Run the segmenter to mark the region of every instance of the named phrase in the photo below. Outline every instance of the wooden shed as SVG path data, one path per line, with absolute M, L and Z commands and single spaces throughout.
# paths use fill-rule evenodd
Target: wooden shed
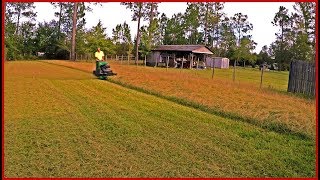
M 199 67 L 200 64 L 205 64 L 205 60 L 208 56 L 213 54 L 213 52 L 207 47 L 203 45 L 162 45 L 153 49 L 150 55 L 147 60 L 146 64 L 149 66 L 165 66 L 177 68 L 188 68 Z

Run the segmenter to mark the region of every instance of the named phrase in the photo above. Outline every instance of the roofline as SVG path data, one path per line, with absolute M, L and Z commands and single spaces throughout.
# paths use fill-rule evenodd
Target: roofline
M 190 45 L 192 44 L 188 45 L 180 45 L 176 44 L 178 45 L 159 45 L 156 47 L 163 46 L 202 46 L 206 48 L 212 53 L 214 53 L 208 46 L 200 44 L 194 44 Z M 161 50 L 151 49 L 151 51 L 178 51 L 176 50 Z M 187 52 L 189 51 L 184 51 Z

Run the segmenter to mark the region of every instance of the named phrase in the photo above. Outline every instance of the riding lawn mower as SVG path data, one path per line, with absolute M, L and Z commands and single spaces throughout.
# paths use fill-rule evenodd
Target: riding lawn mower
M 93 72 L 93 74 L 99 78 L 99 79 L 103 79 L 103 80 L 107 79 L 107 76 L 113 76 L 118 74 L 116 73 L 114 73 L 110 68 L 110 66 L 107 62 L 103 61 L 96 61 L 96 68 Z

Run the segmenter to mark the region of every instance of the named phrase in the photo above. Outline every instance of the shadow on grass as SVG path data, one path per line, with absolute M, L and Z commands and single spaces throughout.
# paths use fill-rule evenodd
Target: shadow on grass
M 314 138 L 310 135 L 300 132 L 291 130 L 287 125 L 277 122 L 267 122 L 263 123 L 256 119 L 252 118 L 247 118 L 233 113 L 216 110 L 204 105 L 194 102 L 186 100 L 181 98 L 170 96 L 166 96 L 157 92 L 152 91 L 125 83 L 109 78 L 107 81 L 124 87 L 144 93 L 168 100 L 179 104 L 182 105 L 200 110 L 207 113 L 234 120 L 249 123 L 262 128 L 266 130 L 272 131 L 283 134 L 289 135 L 293 135 L 301 139 L 304 139 L 309 140 Z

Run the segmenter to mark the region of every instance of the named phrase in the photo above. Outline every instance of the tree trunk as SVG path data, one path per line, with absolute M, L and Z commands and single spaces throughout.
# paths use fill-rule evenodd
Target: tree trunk
M 4 45 L 4 61 L 7 61 L 6 57 L 7 55 L 7 49 Z M 6 32 L 4 27 L 3 29 L 3 39 L 1 40 L 4 40 L 4 36 Z M 6 5 L 3 5 L 3 9 L 5 13 L 6 11 Z M 4 18 L 5 20 L 5 17 Z M 4 65 L 4 64 L 3 63 L 3 65 Z
M 281 54 L 279 62 L 279 67 L 278 71 L 282 71 L 282 63 L 284 59 L 283 56 L 284 58 L 283 53 L 284 55 L 283 50 L 283 45 L 284 37 L 283 39 L 284 34 L 283 30 L 284 32 L 284 26 L 285 25 L 281 24 L 281 39 L 280 50 Z
M 236 65 L 236 59 L 234 62 L 233 75 L 233 81 L 235 81 L 235 77 Z
M 137 32 L 136 47 L 136 51 L 135 62 L 136 66 L 138 62 L 138 57 L 139 59 L 138 55 L 140 54 L 138 54 L 140 39 L 140 24 L 141 18 L 142 4 L 140 4 L 138 18 L 138 23 Z
M 75 55 L 76 41 L 76 37 L 77 21 L 77 7 L 78 3 L 76 2 L 74 3 L 73 18 L 72 33 L 71 51 L 71 60 L 75 61 Z
M 208 29 L 207 31 L 208 27 L 207 29 L 208 23 L 208 6 L 209 6 L 207 1 L 206 6 L 205 22 L 204 33 L 205 41 L 205 45 L 207 45 L 208 38 L 207 37 L 207 33 Z
M 19 29 L 19 25 L 21 13 L 21 11 L 19 8 L 18 13 L 17 21 L 16 30 L 16 34 L 18 34 Z
M 59 17 L 58 26 L 58 40 L 60 40 L 61 26 L 61 22 L 62 8 L 62 3 L 59 3 L 60 7 Z
M 151 7 L 150 14 L 149 29 L 149 46 L 151 49 L 152 43 L 153 34 L 151 33 L 153 33 L 152 30 L 152 26 L 154 15 L 153 10 L 154 12 L 154 5 L 152 2 Z
M 219 39 L 220 41 L 219 37 L 220 38 L 218 30 L 219 30 L 219 26 L 220 18 L 218 10 L 219 12 L 219 10 L 217 6 L 220 6 L 216 4 L 215 5 L 215 16 L 217 17 L 217 21 L 215 26 L 216 40 L 215 47 L 216 53 L 218 56 L 219 58 L 220 56 L 220 48 L 218 48 L 219 42 L 220 42 Z

